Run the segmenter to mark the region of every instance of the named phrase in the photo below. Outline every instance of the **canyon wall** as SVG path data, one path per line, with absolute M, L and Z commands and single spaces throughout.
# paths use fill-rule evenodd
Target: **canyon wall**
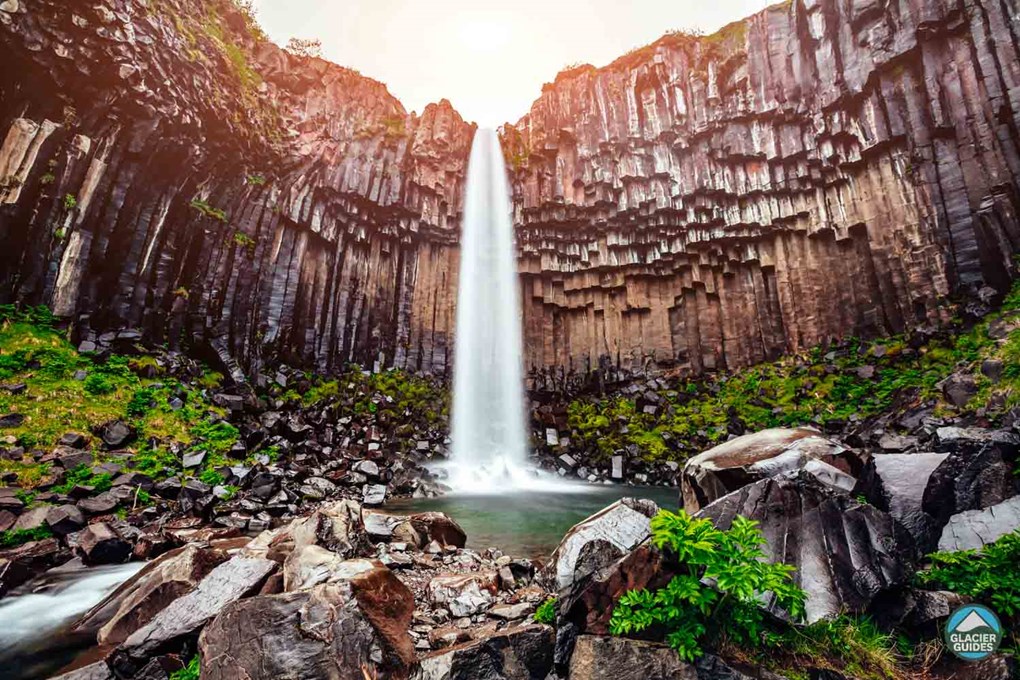
M 1015 0 L 810 0 L 775 6 L 706 38 L 673 33 L 602 68 L 572 67 L 546 86 L 526 118 L 501 130 L 514 192 L 528 367 L 541 382 L 599 368 L 624 373 L 662 369 L 693 372 L 738 367 L 841 336 L 890 334 L 949 318 L 948 297 L 1006 289 L 1018 240 L 1020 68 Z M 473 128 L 445 101 L 412 115 L 378 82 L 318 59 L 293 56 L 271 44 L 230 0 L 2 0 L 0 15 L 0 303 L 49 304 L 88 343 L 107 332 L 133 328 L 144 340 L 205 353 L 240 377 L 278 360 L 326 370 L 350 362 L 446 374 L 451 366 L 461 196 Z
M 840 336 L 889 334 L 947 318 L 946 296 L 1006 289 L 1019 236 L 1018 209 L 1020 70 L 1018 3 L 995 0 L 811 0 L 777 5 L 706 38 L 673 33 L 600 69 L 582 65 L 561 73 L 522 120 L 501 130 L 512 173 L 524 292 L 527 358 L 531 367 L 564 367 L 582 372 L 600 364 L 640 371 L 653 367 L 695 372 L 750 364 Z
M 82 341 L 95 340 L 96 333 L 129 327 L 149 341 L 181 345 L 219 359 L 234 373 L 256 372 L 271 359 L 328 369 L 350 362 L 444 373 L 451 360 L 458 255 L 456 241 L 464 172 L 473 129 L 445 102 L 427 107 L 420 116 L 409 115 L 382 84 L 321 60 L 291 56 L 264 39 L 250 19 L 227 0 L 96 0 L 88 2 L 6 0 L 0 6 L 0 240 L 0 300 L 52 306 L 56 314 L 76 321 Z

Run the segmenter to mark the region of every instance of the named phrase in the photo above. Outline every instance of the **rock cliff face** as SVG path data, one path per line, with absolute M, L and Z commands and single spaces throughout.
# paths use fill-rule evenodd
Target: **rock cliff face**
M 525 304 L 526 350 L 530 366 L 586 369 L 602 361 L 635 371 L 655 366 L 699 371 L 746 365 L 838 336 L 894 333 L 944 318 L 947 294 L 1005 287 L 1020 233 L 1017 222 L 1020 102 L 1017 3 L 976 0 L 800 0 L 775 6 L 706 38 L 669 35 L 598 70 L 585 65 L 561 73 L 519 123 L 503 128 L 504 147 L 512 169 Z
M 0 239 L 0 299 L 52 305 L 58 315 L 82 320 L 83 333 L 128 327 L 141 330 L 147 340 L 215 351 L 231 369 L 257 369 L 268 357 L 327 368 L 353 361 L 443 372 L 450 360 L 457 266 L 457 220 L 466 160 L 473 131 L 445 101 L 410 116 L 382 84 L 321 60 L 294 57 L 259 37 L 257 28 L 227 0 L 103 0 L 91 3 L 11 0 L 0 4 L 0 140 Z
M 802 0 L 773 7 L 708 37 L 669 35 L 602 68 L 574 67 L 546 86 L 527 117 L 501 130 L 515 197 L 528 368 L 548 377 L 609 367 L 630 373 L 665 368 L 696 372 L 745 365 L 847 334 L 879 335 L 945 319 L 948 295 L 1005 288 L 1018 242 L 1020 59 L 1014 0 Z M 113 329 L 135 328 L 146 340 L 215 353 L 234 373 L 255 372 L 270 359 L 327 369 L 349 362 L 443 373 L 450 369 L 458 263 L 457 235 L 465 166 L 473 131 L 446 101 L 411 115 L 379 83 L 321 60 L 295 57 L 267 42 L 229 0 L 97 0 L 91 3 L 5 0 L 0 12 L 0 301 L 50 305 L 77 325 L 82 339 Z

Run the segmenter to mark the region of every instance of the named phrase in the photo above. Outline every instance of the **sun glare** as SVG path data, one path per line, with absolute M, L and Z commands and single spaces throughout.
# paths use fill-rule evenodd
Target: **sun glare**
M 462 44 L 469 50 L 476 53 L 494 53 L 504 48 L 509 44 L 511 35 L 511 27 L 508 21 L 502 20 L 498 17 L 485 15 L 486 16 L 467 16 L 460 19 L 457 26 L 457 34 Z

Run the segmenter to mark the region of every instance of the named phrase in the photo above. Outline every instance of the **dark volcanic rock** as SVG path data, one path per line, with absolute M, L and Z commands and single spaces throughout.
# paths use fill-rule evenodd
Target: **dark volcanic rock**
M 583 634 L 577 639 L 570 664 L 569 677 L 573 680 L 698 680 L 699 676 L 695 667 L 680 661 L 676 653 L 666 645 L 617 637 L 601 637 Z
M 469 680 L 477 678 L 487 678 L 493 680 L 544 680 L 552 669 L 554 645 L 554 632 L 549 626 L 533 625 L 495 634 L 476 642 L 470 643 L 429 655 L 420 660 L 412 675 L 412 680 Z
M 62 548 L 57 540 L 51 538 L 40 541 L 27 543 L 4 551 L 0 551 L 0 597 L 50 568 L 61 565 L 71 559 L 71 552 Z
M 203 659 L 203 677 L 212 680 L 274 680 L 281 677 L 362 680 L 366 677 L 398 677 L 406 674 L 414 659 L 413 644 L 407 632 L 414 608 L 414 596 L 387 568 L 379 567 L 359 574 L 339 583 L 316 586 L 310 590 L 251 598 L 228 606 L 201 634 L 200 647 Z
M 824 437 L 817 431 L 805 428 L 792 429 L 774 428 L 738 437 L 717 446 L 690 459 L 684 466 L 681 478 L 682 502 L 688 513 L 694 513 L 710 503 L 757 480 L 800 469 L 806 469 L 827 483 L 835 484 L 847 490 L 853 487 L 855 475 L 860 466 L 855 454 L 844 447 Z
M 847 494 L 823 485 L 808 473 L 798 472 L 756 482 L 709 505 L 698 514 L 712 519 L 718 528 L 726 529 L 738 514 L 759 522 L 767 543 L 764 549 L 769 559 L 795 565 L 795 582 L 807 591 L 806 613 L 808 622 L 866 610 L 876 596 L 886 590 L 904 584 L 911 574 L 914 545 L 908 533 L 888 514 L 872 506 L 859 503 Z
M 936 519 L 922 509 L 923 500 L 933 473 L 946 459 L 949 454 L 929 453 L 913 453 L 909 454 L 875 454 L 868 462 L 854 491 L 854 495 L 863 494 L 871 504 L 889 513 L 904 526 L 914 539 L 919 554 L 927 554 L 934 547 L 942 528 Z
M 211 570 L 192 591 L 173 601 L 143 626 L 128 636 L 118 649 L 130 658 L 122 662 L 129 666 L 149 657 L 158 650 L 196 632 L 229 604 L 258 591 L 263 582 L 278 566 L 276 562 L 264 559 L 236 556 Z
M 110 449 L 119 449 L 134 439 L 137 433 L 131 425 L 119 420 L 115 420 L 105 424 L 100 428 L 99 433 L 105 445 Z
M 971 510 L 952 516 L 943 530 L 938 546 L 939 551 L 951 551 L 979 549 L 1005 535 L 1020 529 L 1020 496 L 1016 496 L 1002 503 L 978 510 Z
M 132 554 L 132 545 L 126 541 L 107 523 L 96 523 L 90 525 L 78 535 L 77 549 L 85 563 L 90 565 L 115 564 L 126 562 Z

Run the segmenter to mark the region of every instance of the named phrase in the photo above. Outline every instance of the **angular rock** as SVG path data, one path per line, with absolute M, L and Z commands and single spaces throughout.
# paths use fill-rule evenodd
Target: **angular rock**
M 499 590 L 499 580 L 496 572 L 483 572 L 460 574 L 445 574 L 434 576 L 429 582 L 427 588 L 429 600 L 433 605 L 446 607 L 455 618 L 471 616 L 486 610 L 492 605 Z
M 952 516 L 943 530 L 938 546 L 938 551 L 953 551 L 979 549 L 1009 533 L 1020 530 L 1020 495 L 1001 503 L 981 510 L 971 510 Z
M 256 597 L 229 605 L 203 632 L 198 643 L 203 659 L 202 680 L 276 680 L 280 678 L 329 678 L 337 680 L 363 680 L 367 677 L 404 677 L 414 660 L 414 646 L 408 634 L 414 608 L 413 594 L 387 569 L 378 567 L 358 574 L 340 583 L 316 586 L 310 590 Z
M 698 516 L 711 518 L 718 528 L 727 529 L 737 514 L 757 521 L 766 540 L 764 549 L 767 559 L 796 566 L 794 581 L 807 592 L 806 615 L 808 622 L 864 611 L 878 594 L 905 583 L 911 575 L 914 545 L 910 536 L 893 517 L 873 506 L 859 503 L 850 496 L 822 484 L 810 474 L 799 471 L 758 481 L 724 497 L 703 509 Z M 769 604 L 769 610 L 780 616 L 786 615 Z
M 594 571 L 591 561 L 604 564 L 607 559 L 611 561 L 636 547 L 650 536 L 650 520 L 658 511 L 658 507 L 651 501 L 625 498 L 607 507 L 571 528 L 551 556 L 547 572 L 548 580 L 557 591 L 567 591 L 576 580 L 582 579 Z
M 71 553 L 62 548 L 56 539 L 50 538 L 41 541 L 31 542 L 6 550 L 0 551 L 0 597 L 45 571 L 71 560 Z
M 930 551 L 937 539 L 940 529 L 935 518 L 923 511 L 923 499 L 932 474 L 950 454 L 930 453 L 915 453 L 911 454 L 876 454 L 867 462 L 853 495 L 863 494 L 871 504 L 889 513 L 904 526 L 914 539 L 918 551 L 923 554 Z
M 114 564 L 125 563 L 132 555 L 132 546 L 126 541 L 107 523 L 95 523 L 87 527 L 78 535 L 77 550 L 85 563 L 91 565 Z
M 794 429 L 774 428 L 738 437 L 719 445 L 692 458 L 685 464 L 681 477 L 682 501 L 687 512 L 693 514 L 713 501 L 756 481 L 795 470 L 807 468 L 828 483 L 848 490 L 854 486 L 851 477 L 856 475 L 859 465 L 855 454 L 812 429 L 802 428 Z
M 47 525 L 58 535 L 64 536 L 79 530 L 85 526 L 86 521 L 84 516 L 77 507 L 70 505 L 63 505 L 61 506 L 52 506 L 47 509 L 46 520 Z
M 388 486 L 379 484 L 366 484 L 363 488 L 363 504 L 370 506 L 381 506 L 385 501 Z
M 554 632 L 549 626 L 533 625 L 494 634 L 478 641 L 458 646 L 423 657 L 411 675 L 411 680 L 467 680 L 473 678 L 485 678 L 491 680 L 545 680 L 553 666 Z
M 277 569 L 277 563 L 266 559 L 236 556 L 219 565 L 207 574 L 192 591 L 173 601 L 158 613 L 146 624 L 132 633 L 118 648 L 133 661 L 145 659 L 161 648 L 197 631 L 209 621 L 215 617 L 228 605 L 257 591 L 268 576 Z
M 291 540 L 294 548 L 309 545 L 318 545 L 345 558 L 355 557 L 362 549 L 367 550 L 369 545 L 362 518 L 361 507 L 357 502 L 344 500 L 322 506 L 307 518 L 296 520 L 284 531 L 278 541 Z
M 145 566 L 110 595 L 84 615 L 76 626 L 87 631 L 102 623 L 97 636 L 98 644 L 115 647 L 137 630 L 148 623 L 160 612 L 176 600 L 192 590 L 215 568 L 227 559 L 226 553 L 200 544 L 190 544 L 184 547 L 167 552 Z
M 110 449 L 119 449 L 135 438 L 137 433 L 133 427 L 121 420 L 114 420 L 103 425 L 99 431 L 100 436 L 106 446 Z
M 577 638 L 569 667 L 570 680 L 699 680 L 696 667 L 680 661 L 675 651 L 663 644 L 616 637 L 604 637 L 588 635 L 582 635 Z

